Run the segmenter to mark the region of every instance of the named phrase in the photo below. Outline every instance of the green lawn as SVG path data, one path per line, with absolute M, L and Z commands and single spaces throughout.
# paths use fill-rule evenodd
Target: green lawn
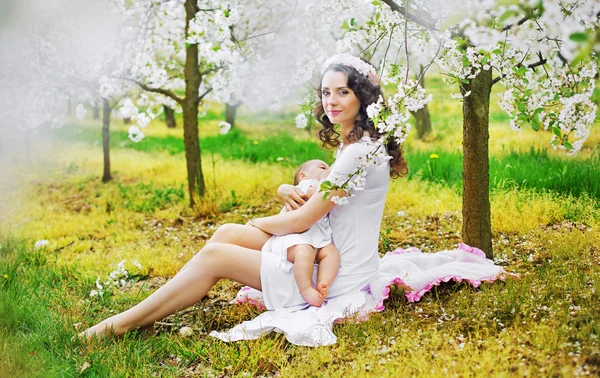
M 278 184 L 291 181 L 296 165 L 312 157 L 332 161 L 332 152 L 324 152 L 306 130 L 295 130 L 293 109 L 277 114 L 240 109 L 237 129 L 222 137 L 216 126 L 223 112 L 214 104 L 200 125 L 203 164 L 208 194 L 194 209 L 188 208 L 181 127 L 170 131 L 157 119 L 146 131 L 147 138 L 136 145 L 127 139 L 127 126 L 115 120 L 111 134 L 113 182 L 101 184 L 102 157 L 99 120 L 73 121 L 62 129 L 45 133 L 59 153 L 51 156 L 45 150 L 34 151 L 28 164 L 12 168 L 26 179 L 4 195 L 0 219 L 0 377 L 71 377 L 338 376 L 551 376 L 600 375 L 600 210 L 599 131 L 597 125 L 580 155 L 568 156 L 549 147 L 549 134 L 530 131 L 513 132 L 493 101 L 491 118 L 490 169 L 493 240 L 495 261 L 521 277 L 473 288 L 465 284 L 443 284 L 416 303 L 407 303 L 400 289 L 394 289 L 385 310 L 364 323 L 335 325 L 338 344 L 313 350 L 288 344 L 283 336 L 273 334 L 256 341 L 227 344 L 208 336 L 211 330 L 223 330 L 259 313 L 252 307 L 228 304 L 241 285 L 224 279 L 197 306 L 159 322 L 157 336 L 133 333 L 121 339 L 109 339 L 85 345 L 71 339 L 78 331 L 145 298 L 196 253 L 221 223 L 244 223 L 251 217 L 277 213 L 281 207 L 274 196 Z M 448 89 L 436 78 L 427 81 L 435 97 L 431 107 L 434 131 L 427 141 L 409 140 L 404 147 L 410 170 L 409 177 L 392 181 L 380 234 L 380 253 L 399 247 L 417 246 L 428 252 L 456 246 L 461 239 L 461 155 L 460 103 L 449 100 Z M 122 260 L 135 282 L 124 289 L 107 289 L 102 296 L 89 296 L 99 276 L 103 281 Z M 194 334 L 185 338 L 178 333 L 182 326 L 192 327 Z M 36 250 L 35 241 L 48 239 L 48 246 Z

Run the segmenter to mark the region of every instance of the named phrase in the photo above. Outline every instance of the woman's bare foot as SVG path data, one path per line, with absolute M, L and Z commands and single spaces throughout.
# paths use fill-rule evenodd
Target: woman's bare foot
M 329 283 L 325 281 L 324 281 L 317 283 L 317 289 L 316 289 L 321 295 L 321 296 L 324 302 L 328 295 Z
M 308 287 L 299 291 L 303 299 L 312 306 L 319 307 L 323 304 L 324 297 L 321 296 L 320 292 L 315 289 L 312 287 Z
M 120 336 L 127 332 L 127 328 L 119 327 L 112 317 L 99 323 L 94 326 L 87 329 L 79 334 L 78 337 L 83 340 L 88 341 L 95 338 L 100 339 L 104 338 L 110 335 Z

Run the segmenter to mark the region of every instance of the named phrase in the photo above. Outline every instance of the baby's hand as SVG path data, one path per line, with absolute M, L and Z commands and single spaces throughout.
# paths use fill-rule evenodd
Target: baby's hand
M 282 200 L 284 204 L 287 211 L 291 211 L 299 208 L 306 202 L 307 196 L 303 193 L 296 187 L 288 184 L 282 184 L 278 189 L 278 195 Z

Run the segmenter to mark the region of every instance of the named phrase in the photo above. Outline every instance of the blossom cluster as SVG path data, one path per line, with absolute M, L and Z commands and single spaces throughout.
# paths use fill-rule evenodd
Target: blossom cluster
M 546 73 L 521 69 L 508 71 L 504 81 L 507 88 L 500 96 L 499 106 L 509 115 L 511 127 L 519 131 L 526 122 L 536 131 L 541 128 L 552 131 L 551 145 L 555 148 L 561 148 L 573 153 L 579 151 L 590 133 L 590 129 L 594 121 L 597 109 L 597 105 L 591 100 L 595 89 L 595 76 L 598 70 L 594 61 L 584 63 L 573 64 L 566 66 L 552 66 L 545 69 L 553 76 L 543 77 Z
M 136 277 L 138 277 L 142 269 L 142 265 L 135 260 L 131 263 L 139 270 L 135 275 L 125 268 L 126 259 L 118 263 L 118 264 L 116 269 L 109 273 L 105 280 L 101 280 L 99 275 L 95 283 L 95 289 L 92 289 L 89 294 L 91 298 L 99 297 L 99 298 L 103 297 L 105 293 L 111 293 L 114 289 L 120 290 L 124 289 L 133 283 Z
M 402 15 L 380 2 L 375 15 L 363 25 L 352 25 L 348 33 L 350 40 L 357 40 L 356 33 L 361 33 L 366 43 L 392 32 L 388 43 L 392 52 L 396 48 L 400 57 L 413 67 L 416 63 L 421 66 L 430 64 L 419 60 L 425 56 L 440 67 L 445 82 L 455 84 L 460 92 L 450 96 L 459 100 L 471 95 L 468 85 L 481 71 L 492 71 L 493 82 L 506 87 L 499 102 L 500 107 L 509 114 L 511 127 L 516 130 L 529 123 L 534 130 L 545 129 L 552 132 L 551 145 L 573 153 L 578 151 L 588 136 L 595 117 L 597 107 L 592 100 L 595 87 L 596 63 L 591 58 L 600 22 L 597 16 L 600 11 L 600 2 L 591 2 L 546 0 L 542 2 L 534 0 L 515 3 L 505 2 L 462 0 L 436 1 L 414 3 L 415 13 L 430 17 L 434 26 L 429 28 L 403 19 Z M 393 77 L 397 70 L 394 64 L 387 64 L 381 79 L 386 81 L 389 71 Z M 403 34 L 399 29 L 406 21 L 408 25 Z M 423 53 L 413 51 L 415 44 Z M 410 32 L 419 28 L 421 32 Z
M 385 144 L 386 140 L 382 137 L 374 142 L 370 140 L 364 140 L 372 146 L 371 151 L 364 156 L 357 156 L 358 163 L 355 170 L 348 173 L 335 175 L 335 173 L 332 174 L 330 179 L 321 183 L 320 191 L 324 193 L 322 198 L 327 198 L 332 191 L 343 190 L 348 194 L 345 197 L 333 196 L 329 199 L 337 205 L 345 205 L 349 203 L 349 199 L 355 196 L 357 192 L 365 190 L 367 174 L 372 167 L 376 167 L 376 169 L 381 169 L 389 167 L 388 161 L 392 158 L 386 154 Z M 343 145 L 341 145 L 338 154 L 341 150 Z
M 367 114 L 381 134 L 385 135 L 387 140 L 389 138 L 394 138 L 397 144 L 402 145 L 405 141 L 407 135 L 411 128 L 410 119 L 411 113 L 423 108 L 428 103 L 432 100 L 432 94 L 427 95 L 426 90 L 419 85 L 416 81 L 409 80 L 399 82 L 397 88 L 397 92 L 385 99 L 380 96 L 377 102 L 369 105 L 367 108 Z

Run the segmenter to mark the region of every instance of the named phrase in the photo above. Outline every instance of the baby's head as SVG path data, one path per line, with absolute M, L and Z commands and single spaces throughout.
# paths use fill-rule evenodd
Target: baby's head
M 329 172 L 329 168 L 328 164 L 320 160 L 315 159 L 304 162 L 298 169 L 294 177 L 294 185 L 298 185 L 301 180 L 312 179 L 319 180 L 326 177 Z

